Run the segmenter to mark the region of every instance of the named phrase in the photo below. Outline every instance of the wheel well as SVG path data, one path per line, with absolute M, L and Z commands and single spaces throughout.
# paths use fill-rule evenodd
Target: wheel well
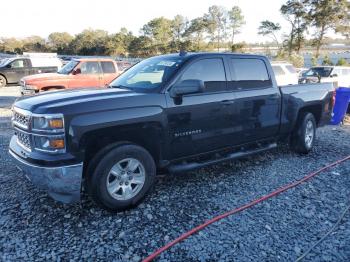
M 302 114 L 307 112 L 312 113 L 315 118 L 316 122 L 316 125 L 318 125 L 320 121 L 322 113 L 322 106 L 320 105 L 311 105 L 304 107 L 299 110 L 298 115 L 298 121 L 299 119 L 299 118 Z
M 65 87 L 63 86 L 47 86 L 45 87 L 44 87 L 40 90 L 45 91 L 46 91 L 50 89 L 65 89 Z
M 7 84 L 7 79 L 5 75 L 1 74 L 0 75 L 0 76 L 4 77 L 6 81 Z
M 82 137 L 81 141 L 80 146 L 85 152 L 84 159 L 84 163 L 89 163 L 92 158 L 99 152 L 104 148 L 105 148 L 109 145 L 119 143 L 117 142 L 126 143 L 132 143 L 141 146 L 147 150 L 151 154 L 156 164 L 159 160 L 160 156 L 161 130 L 159 125 L 155 124 L 139 124 L 135 125 L 121 127 L 111 127 L 102 129 L 95 131 L 90 132 Z M 108 153 L 108 147 L 107 150 Z

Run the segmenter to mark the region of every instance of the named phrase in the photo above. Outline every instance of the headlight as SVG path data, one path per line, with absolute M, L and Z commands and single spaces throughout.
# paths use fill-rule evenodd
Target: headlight
M 60 135 L 62 136 L 34 136 L 34 141 L 35 149 L 40 150 L 38 151 L 53 152 L 64 152 L 65 150 L 65 142 L 64 135 Z
M 38 90 L 38 87 L 31 85 L 26 85 L 22 86 L 24 88 L 22 89 L 29 90 Z
M 64 126 L 64 120 L 62 115 L 45 115 L 39 116 L 41 115 L 35 115 L 37 116 L 33 116 L 33 129 L 35 130 L 53 132 L 63 132 Z

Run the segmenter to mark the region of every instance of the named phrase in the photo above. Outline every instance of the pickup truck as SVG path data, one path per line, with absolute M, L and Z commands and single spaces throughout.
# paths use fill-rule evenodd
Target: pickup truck
M 74 59 L 69 62 L 56 73 L 42 74 L 33 75 L 22 78 L 20 82 L 22 95 L 30 95 L 45 91 L 50 91 L 66 89 L 73 89 L 83 87 L 87 88 L 90 87 L 97 87 L 101 88 L 107 85 L 118 76 L 121 72 L 118 67 L 116 62 L 112 59 L 106 58 L 83 58 L 79 59 Z
M 18 57 L 14 58 L 9 58 L 5 59 L 0 62 L 0 88 L 5 86 L 8 84 L 18 84 L 21 78 L 26 76 L 35 74 L 46 73 L 57 72 L 60 66 L 44 66 L 36 63 L 35 61 L 40 60 L 37 58 L 33 58 Z M 60 61 L 56 58 L 56 59 L 52 58 L 49 62 L 54 63 L 59 65 Z M 48 58 L 44 60 L 49 60 Z
M 173 173 L 184 172 L 223 161 L 236 159 L 275 148 L 279 143 L 288 142 L 293 150 L 302 154 L 308 153 L 314 145 L 317 127 L 327 124 L 331 118 L 334 101 L 334 86 L 330 83 L 294 85 L 278 87 L 270 64 L 266 57 L 256 55 L 221 53 L 181 53 L 154 57 L 141 61 L 110 83 L 110 88 L 71 90 L 41 94 L 17 101 L 13 107 L 13 123 L 15 133 L 10 142 L 9 151 L 18 166 L 34 184 L 47 191 L 54 199 L 66 203 L 79 201 L 82 188 L 103 208 L 114 211 L 128 209 L 138 204 L 151 189 L 157 172 L 167 170 Z

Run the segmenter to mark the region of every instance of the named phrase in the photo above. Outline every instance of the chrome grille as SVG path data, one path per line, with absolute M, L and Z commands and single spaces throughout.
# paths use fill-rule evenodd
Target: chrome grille
M 14 109 L 13 116 L 13 124 L 16 126 L 20 127 L 24 129 L 28 129 L 29 128 L 30 120 L 30 115 L 25 113 L 23 110 L 23 112 L 19 112 L 18 109 Z
M 18 130 L 17 129 L 16 134 L 18 143 L 24 147 L 25 149 L 30 150 L 31 150 L 31 146 L 30 135 L 22 132 Z

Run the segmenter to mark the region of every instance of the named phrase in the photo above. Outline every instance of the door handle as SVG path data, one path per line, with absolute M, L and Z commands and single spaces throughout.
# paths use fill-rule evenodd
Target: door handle
M 223 100 L 222 99 L 221 104 L 226 105 L 230 105 L 234 104 L 235 100 Z

